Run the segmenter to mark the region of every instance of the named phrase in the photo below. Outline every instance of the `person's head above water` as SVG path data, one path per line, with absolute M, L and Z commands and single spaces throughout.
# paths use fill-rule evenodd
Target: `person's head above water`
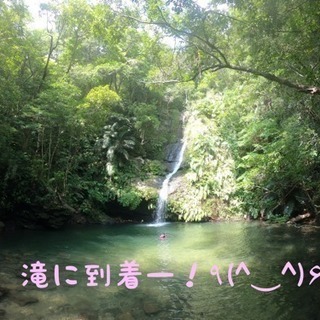
M 160 233 L 159 239 L 162 240 L 167 238 L 167 237 L 166 233 L 162 233 L 161 235 Z

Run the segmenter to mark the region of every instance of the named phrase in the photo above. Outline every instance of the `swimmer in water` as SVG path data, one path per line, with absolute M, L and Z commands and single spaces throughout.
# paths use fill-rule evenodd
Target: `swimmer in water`
M 166 239 L 167 237 L 166 233 L 162 233 L 161 235 L 160 233 L 159 239 L 162 240 Z

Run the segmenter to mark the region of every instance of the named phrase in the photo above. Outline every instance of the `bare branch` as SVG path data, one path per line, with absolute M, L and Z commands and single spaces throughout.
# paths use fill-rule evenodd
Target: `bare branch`
M 273 74 L 252 69 L 243 67 L 227 65 L 223 67 L 226 68 L 251 74 L 263 77 L 264 78 L 271 81 L 297 90 L 304 93 L 316 95 L 314 94 L 320 94 L 320 87 L 303 85 L 294 83 L 286 79 L 281 78 L 276 76 Z
M 204 38 L 198 34 L 188 30 L 182 30 L 172 25 L 164 16 L 160 8 L 158 8 L 162 21 L 146 21 L 127 15 L 122 15 L 122 16 L 144 24 L 157 25 L 171 30 L 173 34 L 174 34 L 215 60 L 215 64 L 210 66 L 205 66 L 198 71 L 194 76 L 187 80 L 180 81 L 175 79 L 173 80 L 156 81 L 150 83 L 168 83 L 185 82 L 194 80 L 205 71 L 210 71 L 214 72 L 223 69 L 228 69 L 251 74 L 253 75 L 260 76 L 268 80 L 293 89 L 303 93 L 315 95 L 320 94 L 320 87 L 316 86 L 304 85 L 295 83 L 287 79 L 282 78 L 270 73 L 250 68 L 239 66 L 231 65 L 226 56 L 217 45 L 209 41 L 205 31 L 204 34 L 205 38 Z M 220 14 L 219 12 L 211 10 L 206 12 L 209 14 Z M 226 18 L 232 19 L 231 15 Z M 182 36 L 185 36 L 189 39 L 186 39 Z
M 171 79 L 173 80 L 162 80 L 152 81 L 142 82 L 145 84 L 163 84 L 178 83 L 187 82 L 192 80 L 190 80 L 184 81 L 176 79 Z

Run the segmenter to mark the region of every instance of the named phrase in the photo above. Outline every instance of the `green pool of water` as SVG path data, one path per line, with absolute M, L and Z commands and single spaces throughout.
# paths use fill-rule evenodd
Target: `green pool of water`
M 89 226 L 56 231 L 28 231 L 0 234 L 0 288 L 6 288 L 10 291 L 4 297 L 0 297 L 0 318 L 7 319 L 112 319 L 120 320 L 144 319 L 320 319 L 320 278 L 309 284 L 313 277 L 309 271 L 320 262 L 319 255 L 320 232 L 316 227 L 298 227 L 283 225 L 264 225 L 257 223 L 208 223 L 198 224 L 172 223 L 157 227 L 148 225 Z M 129 283 L 136 288 L 128 289 L 125 283 L 118 285 L 122 278 L 121 264 L 135 260 L 139 274 Z M 43 285 L 48 284 L 46 288 L 38 288 L 31 280 L 36 278 L 35 272 L 30 273 L 31 265 L 38 261 L 45 264 Z M 98 265 L 96 280 L 96 286 L 88 286 L 88 277 L 85 266 Z M 288 269 L 285 275 L 280 274 L 287 261 L 291 262 L 297 274 L 293 276 Z M 280 284 L 278 289 L 268 293 L 255 290 L 251 285 L 263 288 L 270 288 Z M 148 273 L 173 273 L 171 277 L 158 278 L 148 277 Z M 246 274 L 243 270 L 236 276 L 236 270 L 241 262 L 245 263 L 251 275 Z M 298 286 L 300 272 L 298 262 L 304 273 L 302 284 Z M 76 285 L 70 285 L 65 282 L 69 279 L 78 281 Z M 193 265 L 197 267 L 190 280 L 190 272 Z M 160 234 L 165 232 L 168 236 L 163 240 L 159 239 Z M 77 271 L 66 270 L 67 266 L 77 267 Z M 190 288 L 186 285 L 191 279 L 193 284 Z M 106 274 L 109 265 L 110 279 Z M 222 283 L 218 282 L 217 270 Z M 314 273 L 318 273 L 318 268 L 313 268 Z M 23 287 L 24 280 L 29 280 Z M 23 268 L 24 263 L 29 269 Z

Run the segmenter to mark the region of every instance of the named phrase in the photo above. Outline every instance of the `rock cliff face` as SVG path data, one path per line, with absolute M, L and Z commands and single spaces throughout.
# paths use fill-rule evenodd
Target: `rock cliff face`
M 165 159 L 167 167 L 167 172 L 172 172 L 177 161 L 178 155 L 180 151 L 182 146 L 182 142 L 177 142 L 172 144 L 168 145 L 167 150 L 166 159 Z M 171 177 L 169 185 L 168 192 L 169 195 L 175 193 L 179 187 L 180 188 L 183 184 L 183 178 L 182 180 L 183 175 L 180 171 L 186 166 L 184 165 L 185 161 L 183 160 L 181 165 L 177 173 Z M 157 189 L 161 188 L 161 182 L 163 181 L 163 177 L 160 181 L 160 184 L 158 178 L 158 182 Z
M 168 145 L 167 148 L 166 157 L 165 159 L 167 167 L 167 171 L 169 172 L 173 171 L 175 165 L 177 161 L 179 152 L 180 152 L 182 145 L 182 143 L 180 142 L 176 142 L 176 143 Z

